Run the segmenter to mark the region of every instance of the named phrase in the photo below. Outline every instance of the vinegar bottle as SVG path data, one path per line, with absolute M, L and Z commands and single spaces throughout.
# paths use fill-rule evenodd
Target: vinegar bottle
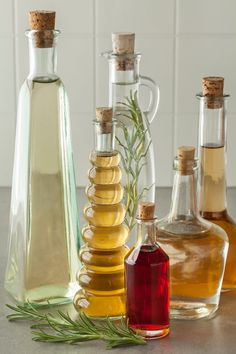
M 120 183 L 121 177 L 121 171 L 119 166 L 120 156 L 118 152 L 114 149 L 115 127 L 116 122 L 112 120 L 112 108 L 97 108 L 96 113 L 97 120 L 94 122 L 95 134 L 95 148 L 90 155 L 90 161 L 92 166 L 88 173 L 90 184 L 87 188 L 86 193 L 90 204 L 84 208 L 84 215 L 89 224 L 82 229 L 82 237 L 85 243 L 80 252 L 80 259 L 84 267 L 78 272 L 77 279 L 81 289 L 77 293 L 74 299 L 75 308 L 79 311 L 83 311 L 89 316 L 94 318 L 111 317 L 115 318 L 125 314 L 124 265 L 124 258 L 129 249 L 124 245 L 129 235 L 129 228 L 123 224 L 125 213 L 125 207 L 121 202 L 123 195 L 123 189 Z
M 139 210 L 137 220 L 137 244 L 127 255 L 125 259 L 126 302 L 126 314 L 129 326 L 137 331 L 145 337 L 151 339 L 165 337 L 169 332 L 169 258 L 156 241 L 156 224 L 157 220 L 154 215 L 155 203 L 145 202 L 139 204 Z
M 25 32 L 29 40 L 30 56 L 30 72 L 20 91 L 18 110 L 14 166 L 10 215 L 10 242 L 5 281 L 5 287 L 15 300 L 21 303 L 29 302 L 35 305 L 43 305 L 49 302 L 57 304 L 71 301 L 77 287 L 75 276 L 78 265 L 76 244 L 79 234 L 76 195 L 76 191 L 70 135 L 70 122 L 68 100 L 63 84 L 56 72 L 56 42 L 60 31 L 54 30 L 55 12 L 45 11 L 32 11 L 29 16 L 31 29 Z
M 236 222 L 230 216 L 227 209 L 226 192 L 226 175 L 225 171 L 226 167 L 226 105 L 229 95 L 224 95 L 223 92 L 224 77 L 203 77 L 202 94 L 196 95 L 200 102 L 199 133 L 199 153 L 201 166 L 200 177 L 200 214 L 206 219 L 218 225 L 224 229 L 228 236 L 229 240 L 229 248 L 222 289 L 224 290 L 231 290 L 236 288 Z
M 114 116 L 117 121 L 116 148 L 120 153 L 121 157 L 121 165 L 123 174 L 124 196 L 124 202 L 127 211 L 125 221 L 132 232 L 134 227 L 137 209 L 139 201 L 155 201 L 155 166 L 153 146 L 151 135 L 150 126 L 156 114 L 159 102 L 159 88 L 153 80 L 145 76 L 140 76 L 139 67 L 141 54 L 134 52 L 135 33 L 113 33 L 112 37 L 113 51 L 102 54 L 107 58 L 109 63 L 109 105 L 113 108 Z M 140 107 L 140 87 L 144 87 L 149 90 L 150 98 L 149 107 L 143 112 Z
M 228 237 L 224 230 L 218 226 L 207 221 L 201 218 L 197 207 L 196 184 L 196 180 L 197 160 L 194 158 L 195 148 L 182 146 L 178 148 L 174 164 L 175 173 L 170 212 L 168 216 L 158 222 L 157 234 L 158 242 L 170 258 L 170 275 L 171 309 L 170 314 L 172 318 L 181 319 L 196 319 L 213 316 L 219 305 L 220 295 L 227 254 L 228 248 Z

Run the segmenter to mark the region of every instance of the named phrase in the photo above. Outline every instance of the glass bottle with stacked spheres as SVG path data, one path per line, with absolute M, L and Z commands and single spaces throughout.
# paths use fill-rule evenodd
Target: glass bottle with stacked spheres
M 120 158 L 119 154 L 114 148 L 115 128 L 116 122 L 112 120 L 112 108 L 103 108 L 96 109 L 96 121 L 94 121 L 95 135 L 95 148 L 90 155 L 90 161 L 92 165 L 88 173 L 90 184 L 87 188 L 86 192 L 89 203 L 84 210 L 85 219 L 88 221 L 88 225 L 83 228 L 82 235 L 85 245 L 81 248 L 80 257 L 83 267 L 77 274 L 77 279 L 81 288 L 77 293 L 74 299 L 74 303 L 75 307 L 78 311 L 82 310 L 85 314 L 91 317 L 100 318 L 109 316 L 114 318 L 124 315 L 125 311 L 124 268 L 124 258 L 129 249 L 125 244 L 129 234 L 129 230 L 127 226 L 123 224 L 126 210 L 124 205 L 121 202 L 123 195 L 123 189 L 120 183 L 121 177 L 121 171 L 119 166 Z

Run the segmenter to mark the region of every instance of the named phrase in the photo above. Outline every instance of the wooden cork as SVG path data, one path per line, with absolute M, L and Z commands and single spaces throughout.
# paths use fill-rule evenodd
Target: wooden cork
M 112 125 L 113 111 L 111 107 L 99 107 L 97 108 L 96 109 L 96 120 L 101 123 L 101 129 L 102 133 L 107 134 L 112 132 Z
M 155 204 L 152 202 L 142 202 L 138 204 L 138 218 L 142 220 L 149 220 L 154 219 Z
M 29 15 L 29 21 L 30 29 L 36 31 L 34 34 L 34 43 L 35 47 L 42 48 L 49 48 L 53 46 L 53 40 L 54 36 L 53 32 L 55 28 L 55 15 L 56 15 L 55 11 L 37 10 L 33 11 L 30 11 L 28 15 Z
M 211 76 L 213 77 L 204 77 L 202 80 L 202 92 L 203 96 L 207 97 L 207 107 L 211 109 L 218 108 L 222 107 L 223 103 L 224 82 L 224 78 L 222 77 L 215 77 Z
M 134 66 L 134 59 L 127 56 L 130 55 L 134 54 L 135 37 L 135 33 L 128 32 L 126 33 L 112 33 L 112 43 L 113 53 L 117 55 L 116 62 L 116 68 L 118 71 L 122 71 L 133 70 Z
M 135 33 L 112 33 L 112 41 L 113 53 L 116 54 L 122 55 L 123 54 L 132 54 L 134 53 Z
M 195 147 L 191 146 L 181 146 L 177 148 L 177 153 L 178 163 L 177 168 L 179 172 L 183 175 L 188 175 L 193 173 L 193 169 L 195 160 Z

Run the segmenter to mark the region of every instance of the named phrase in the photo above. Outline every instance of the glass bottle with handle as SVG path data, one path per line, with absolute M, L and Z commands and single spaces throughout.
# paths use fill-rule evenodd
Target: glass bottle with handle
M 199 152 L 201 167 L 199 183 L 200 199 L 200 212 L 202 217 L 222 227 L 227 233 L 229 240 L 229 248 L 222 289 L 224 290 L 231 290 L 236 288 L 236 221 L 231 218 L 227 209 L 226 186 L 226 138 L 227 134 L 226 129 L 226 104 L 230 95 L 224 95 L 223 91 L 224 77 L 204 77 L 202 84 L 202 93 L 197 95 L 200 104 L 199 119 Z
M 9 253 L 5 281 L 5 287 L 15 300 L 21 303 L 29 302 L 35 305 L 44 305 L 48 302 L 58 304 L 71 301 L 77 288 L 75 277 L 78 266 L 77 255 L 77 246 L 79 246 L 79 234 L 75 179 L 70 134 L 70 122 L 68 101 L 65 89 L 62 82 L 56 72 L 56 44 L 59 31 L 54 29 L 55 17 L 55 12 L 49 11 L 33 11 L 29 13 L 30 29 L 26 33 L 29 40 L 30 72 L 19 93 L 17 124 L 10 218 L 10 228 Z
M 197 205 L 196 180 L 197 161 L 194 157 L 195 149 L 194 147 L 183 146 L 178 148 L 177 155 L 174 162 L 174 168 L 175 172 L 171 206 L 169 214 L 163 219 L 158 222 L 157 233 L 158 243 L 168 255 L 170 260 L 170 317 L 178 319 L 188 319 L 192 320 L 206 317 L 210 318 L 217 310 L 219 306 L 220 295 L 226 261 L 228 246 L 228 237 L 224 230 L 217 225 L 211 223 L 201 218 L 199 212 Z
M 150 125 L 156 114 L 159 102 L 159 88 L 153 80 L 145 76 L 141 76 L 139 72 L 139 65 L 142 54 L 134 52 L 134 41 L 135 37 L 134 33 L 112 33 L 113 51 L 104 53 L 103 56 L 107 58 L 109 63 L 109 103 L 113 108 L 114 112 L 114 116 L 117 121 L 116 147 L 121 155 L 121 165 L 123 169 L 124 200 L 127 210 L 125 221 L 132 232 L 135 223 L 135 219 L 138 203 L 146 200 L 155 202 L 155 175 L 154 154 L 152 140 L 150 130 Z M 150 93 L 150 99 L 148 107 L 146 111 L 142 112 L 139 102 L 139 93 L 141 85 L 147 87 Z

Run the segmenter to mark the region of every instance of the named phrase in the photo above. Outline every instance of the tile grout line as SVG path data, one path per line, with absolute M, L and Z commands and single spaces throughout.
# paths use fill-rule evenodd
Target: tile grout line
M 172 121 L 173 125 L 172 136 L 172 159 L 175 154 L 176 136 L 176 126 L 177 126 L 176 122 L 176 118 L 177 98 L 177 45 L 176 41 L 177 25 L 177 16 L 178 0 L 175 0 L 174 5 L 174 29 L 173 48 L 173 110 L 172 108 L 173 114 Z
M 97 81 L 96 74 L 96 52 L 97 47 L 96 40 L 96 0 L 93 0 L 93 113 L 95 112 L 96 104 L 96 79 Z
M 17 104 L 17 98 L 18 94 L 17 85 L 18 78 L 17 64 L 17 54 L 16 27 L 16 1 L 14 0 L 12 0 L 12 9 L 13 11 L 12 16 L 13 36 L 13 55 L 14 59 L 13 66 L 14 84 L 14 108 L 15 106 L 14 113 L 15 111 L 14 116 L 15 129 L 16 131 L 16 126 L 17 120 L 16 122 Z

